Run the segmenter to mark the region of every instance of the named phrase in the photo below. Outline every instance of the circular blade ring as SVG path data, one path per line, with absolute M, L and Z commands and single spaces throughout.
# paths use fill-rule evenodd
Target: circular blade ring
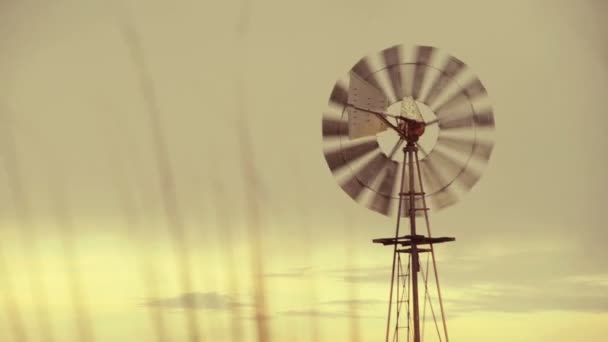
M 380 150 L 376 136 L 360 138 L 351 130 L 360 126 L 349 126 L 349 107 L 355 103 L 359 107 L 366 105 L 375 112 L 386 112 L 387 108 L 409 96 L 430 108 L 437 118 L 427 125 L 438 125 L 438 139 L 428 154 L 419 152 L 419 168 L 427 201 L 427 207 L 437 210 L 450 206 L 459 200 L 458 192 L 468 192 L 480 179 L 482 169 L 490 158 L 493 148 L 491 137 L 495 126 L 493 110 L 486 105 L 480 106 L 487 97 L 487 91 L 480 80 L 469 72 L 467 65 L 462 61 L 431 46 L 415 46 L 409 50 L 404 46 L 396 45 L 372 55 L 361 58 L 333 88 L 329 101 L 329 108 L 324 115 L 322 128 L 325 159 L 342 189 L 354 200 L 383 215 L 389 215 L 394 212 L 399 201 L 398 189 L 401 182 L 401 163 L 392 159 Z M 373 120 L 361 120 L 359 110 L 357 125 Z M 352 85 L 353 73 L 357 77 L 355 89 Z

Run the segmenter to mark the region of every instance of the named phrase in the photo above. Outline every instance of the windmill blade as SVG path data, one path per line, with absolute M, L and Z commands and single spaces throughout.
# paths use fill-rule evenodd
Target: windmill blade
M 369 57 L 364 57 L 355 64 L 351 70 L 351 72 L 359 76 L 361 79 L 366 81 L 378 90 L 382 92 L 382 88 L 379 84 L 371 68 L 369 61 Z
M 322 134 L 324 138 L 337 137 L 347 137 L 349 134 L 348 126 L 348 122 L 343 120 L 324 117 L 322 121 Z
M 432 193 L 442 188 L 445 184 L 444 180 L 442 179 L 441 175 L 437 169 L 437 165 L 433 163 L 435 161 L 425 158 L 419 162 L 422 176 L 424 192 L 428 193 Z
M 368 206 L 369 209 L 373 210 L 382 214 L 388 216 L 391 214 L 390 206 L 393 199 L 392 197 L 383 195 L 376 193 L 372 201 Z
M 495 125 L 493 112 L 492 109 L 485 109 L 483 111 L 469 115 L 458 115 L 455 113 L 445 113 L 437 118 L 436 122 L 432 123 L 438 123 L 440 130 L 454 130 L 478 128 L 485 129 L 493 129 Z
M 348 99 L 348 92 L 346 88 L 340 84 L 336 83 L 333 88 L 330 97 L 330 103 L 335 104 L 333 105 L 345 107 L 347 105 Z
M 445 180 L 444 176 L 446 173 L 451 174 L 457 173 L 460 170 L 466 165 L 466 162 L 462 162 L 457 160 L 450 155 L 444 152 L 434 148 L 424 160 L 432 166 L 434 171 L 440 176 L 440 179 Z M 442 186 L 446 185 L 445 182 Z
M 493 147 L 493 143 L 470 138 L 458 137 L 451 137 L 440 134 L 436 146 L 444 147 L 463 153 L 468 151 L 468 153 L 472 159 L 481 161 L 485 161 L 489 160 Z
M 469 155 L 472 152 L 475 141 L 474 139 L 462 137 L 456 137 L 448 136 L 440 133 L 435 146 L 438 148 L 446 149 L 451 151 Z
M 400 45 L 396 45 L 382 51 L 383 60 L 386 66 L 386 71 L 390 80 L 393 92 L 393 97 L 391 98 L 391 102 L 395 102 L 400 100 L 403 96 L 403 92 L 401 70 L 401 49 L 402 49 Z
M 487 92 L 485 88 L 479 79 L 476 78 L 471 81 L 464 87 L 450 96 L 446 101 L 437 108 L 431 107 L 437 114 L 438 118 L 441 115 L 438 113 L 448 113 L 452 111 L 456 107 L 464 102 L 470 103 L 470 102 L 479 98 L 487 96 Z
M 476 141 L 473 148 L 472 157 L 473 159 L 482 161 L 486 162 L 490 159 L 492 151 L 493 151 L 494 144 L 493 142 L 485 141 Z
M 429 196 L 434 196 L 435 205 L 442 207 L 454 203 L 458 199 L 452 191 L 453 186 L 457 185 L 461 186 L 463 191 L 469 191 L 477 182 L 481 178 L 481 173 L 470 165 L 469 162 L 459 162 L 448 154 L 444 152 L 434 149 L 427 158 L 420 162 L 423 174 L 423 178 L 428 182 L 432 182 L 432 187 L 433 191 L 428 191 Z M 448 143 L 453 143 L 454 149 L 463 149 L 463 146 L 470 146 L 471 152 L 470 154 L 471 158 L 485 162 L 489 159 L 488 151 L 491 151 L 491 144 L 477 141 L 462 139 L 448 139 L 443 140 L 443 146 L 446 147 Z M 450 170 L 449 174 L 454 174 L 450 179 L 446 179 L 439 170 Z
M 483 163 L 483 164 L 487 163 L 490 158 L 493 148 L 494 144 L 491 142 L 487 142 L 476 140 L 473 144 L 473 149 L 471 155 L 471 160 L 476 160 Z M 469 191 L 478 181 L 481 177 L 481 172 L 467 165 L 467 166 L 457 177 L 456 181 L 463 186 L 466 191 Z
M 439 210 L 452 205 L 458 201 L 458 198 L 452 190 L 448 187 L 427 196 L 430 206 L 434 209 Z
M 433 55 L 436 50 L 434 47 L 426 46 L 417 46 L 416 53 L 416 57 L 414 75 L 412 90 L 411 96 L 416 100 L 418 100 L 420 96 L 420 91 L 425 78 L 426 72 L 431 60 Z
M 370 187 L 384 167 L 389 161 L 388 157 L 383 153 L 379 153 L 369 161 L 357 172 L 351 177 L 340 185 L 349 196 L 357 202 L 364 188 L 370 188 Z
M 390 215 L 390 205 L 393 199 L 392 195 L 396 186 L 399 170 L 399 164 L 395 161 L 391 160 L 385 165 L 384 172 L 378 191 L 376 191 L 372 200 L 368 207 L 373 210 L 385 215 Z
M 488 129 L 493 129 L 495 126 L 494 114 L 492 109 L 490 108 L 489 108 L 474 114 L 473 119 L 476 127 L 478 127 Z
M 455 57 L 449 56 L 448 59 L 442 67 L 440 75 L 436 78 L 431 87 L 426 97 L 422 102 L 430 106 L 432 106 L 435 101 L 447 85 L 465 69 L 466 65 L 461 61 Z
M 385 172 L 382 180 L 378 188 L 377 193 L 387 196 L 392 197 L 397 181 L 398 171 L 399 173 L 399 165 L 401 164 L 391 159 L 390 161 L 386 166 L 384 170 Z
M 466 116 L 464 117 L 458 117 L 446 118 L 438 119 L 433 123 L 438 123 L 439 129 L 445 131 L 449 130 L 462 129 L 473 129 L 474 125 L 474 116 Z M 428 123 L 426 127 L 430 126 Z
M 475 79 L 468 83 L 468 85 L 464 88 L 464 92 L 467 97 L 470 98 L 476 98 L 481 96 L 485 96 L 487 95 L 487 91 L 481 82 L 478 78 L 475 78 Z
M 436 160 L 426 158 L 419 162 L 424 186 L 424 190 L 426 193 L 426 197 L 429 201 L 430 207 L 435 208 L 442 208 L 450 205 L 456 202 L 458 198 L 449 186 L 449 182 L 446 181 L 439 171 L 439 166 Z
M 465 191 L 470 191 L 477 182 L 481 177 L 481 173 L 473 168 L 467 167 L 462 170 L 462 172 L 456 177 L 455 182 L 461 185 Z
M 367 154 L 371 152 L 379 149 L 379 145 L 377 141 L 373 140 L 374 141 L 365 141 L 332 151 L 326 151 L 325 156 L 326 160 L 331 171 L 334 172 L 351 163 L 357 160 Z

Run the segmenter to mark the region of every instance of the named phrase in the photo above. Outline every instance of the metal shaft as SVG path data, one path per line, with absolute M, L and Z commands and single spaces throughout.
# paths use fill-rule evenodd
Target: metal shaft
M 412 237 L 411 241 L 412 269 L 412 275 L 411 279 L 412 283 L 413 307 L 413 320 L 414 342 L 420 342 L 419 306 L 418 289 L 419 256 L 417 246 L 415 241 L 416 231 L 415 183 L 414 172 L 414 168 L 416 147 L 415 142 L 408 141 L 406 149 L 408 157 L 409 181 L 409 204 L 410 232 Z
M 406 169 L 407 155 L 405 147 L 403 150 L 404 154 L 404 158 L 402 166 L 401 175 L 401 180 L 399 196 L 398 213 L 397 218 L 395 235 L 395 239 L 398 239 L 399 235 L 400 221 L 405 188 L 405 171 Z M 389 342 L 390 332 L 390 328 L 391 314 L 393 298 L 393 287 L 395 280 L 395 270 L 397 253 L 397 244 L 394 245 L 392 268 L 390 292 L 389 297 L 388 317 L 387 321 L 386 338 L 386 342 Z M 398 320 L 397 323 L 398 326 Z

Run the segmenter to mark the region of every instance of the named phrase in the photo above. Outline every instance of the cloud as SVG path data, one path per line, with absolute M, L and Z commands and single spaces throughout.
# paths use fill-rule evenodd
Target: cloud
M 463 298 L 446 300 L 452 311 L 464 313 L 475 311 L 498 312 L 511 312 L 568 311 L 595 313 L 608 313 L 608 286 L 599 284 L 591 284 L 587 282 L 572 282 L 565 279 L 541 282 L 535 287 L 528 286 L 516 287 L 509 286 L 495 287 L 490 290 L 471 290 L 468 295 Z
M 518 245 L 508 248 L 502 246 L 485 246 L 486 251 L 478 255 L 458 255 L 442 260 L 438 264 L 442 290 L 448 311 L 453 318 L 453 313 L 464 313 L 474 311 L 497 312 L 570 311 L 583 312 L 608 312 L 608 274 L 597 268 L 593 259 L 581 266 L 581 260 L 590 259 L 580 255 L 573 258 L 573 250 L 560 248 L 524 247 Z M 329 275 L 342 278 L 344 281 L 362 284 L 372 283 L 389 286 L 390 278 L 390 266 L 369 267 L 326 271 Z M 429 290 L 434 298 L 435 289 L 433 272 L 429 270 Z M 421 265 L 426 268 L 426 260 L 421 260 Z
M 385 283 L 389 285 L 391 273 L 390 266 L 382 265 L 377 266 L 370 266 L 345 269 L 332 269 L 323 271 L 324 274 L 339 278 L 347 282 L 358 283 Z
M 385 265 L 368 267 L 348 268 L 327 269 L 314 271 L 312 267 L 305 267 L 293 268 L 285 271 L 272 273 L 266 273 L 264 277 L 281 278 L 302 278 L 312 276 L 314 273 L 341 279 L 348 282 L 369 282 L 388 283 L 390 280 L 390 268 Z
M 308 310 L 288 310 L 277 313 L 280 315 L 287 317 L 312 317 L 335 318 L 363 318 L 380 319 L 385 318 L 381 316 L 372 316 L 355 314 L 348 312 L 341 311 L 337 312 L 328 311 Z
M 347 299 L 345 300 L 335 300 L 322 302 L 319 304 L 326 305 L 341 305 L 352 306 L 350 305 L 357 306 L 365 306 L 372 305 L 385 304 L 388 302 L 386 301 L 374 299 Z
M 268 273 L 264 275 L 265 277 L 280 278 L 299 278 L 310 275 L 312 271 L 312 267 L 301 267 L 299 268 L 294 268 L 287 271 L 281 272 L 272 273 Z
M 243 305 L 232 300 L 229 296 L 221 295 L 216 292 L 190 292 L 192 293 L 187 293 L 174 297 L 148 300 L 144 305 L 154 307 L 181 309 L 197 309 L 220 310 L 225 310 L 236 305 L 241 306 Z
M 332 318 L 365 318 L 378 319 L 383 318 L 382 316 L 368 315 L 363 314 L 352 309 L 361 306 L 373 306 L 381 304 L 386 304 L 386 301 L 383 301 L 375 299 L 343 299 L 341 300 L 332 300 L 320 302 L 319 305 L 324 306 L 326 309 L 318 310 L 313 309 L 309 310 L 288 310 L 279 312 L 278 315 L 286 317 L 293 316 L 291 317 L 298 316 Z

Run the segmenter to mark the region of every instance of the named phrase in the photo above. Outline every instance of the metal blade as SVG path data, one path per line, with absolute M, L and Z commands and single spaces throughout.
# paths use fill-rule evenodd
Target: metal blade
M 338 149 L 333 151 L 326 151 L 325 156 L 326 160 L 331 171 L 334 172 L 348 164 L 353 162 L 365 155 L 380 148 L 377 140 L 372 141 L 366 141 L 343 148 Z
M 433 199 L 433 208 L 442 208 L 452 204 L 458 199 L 452 189 L 454 184 L 460 184 L 464 191 L 469 191 L 478 181 L 482 174 L 468 163 L 460 163 L 448 154 L 438 150 L 434 149 L 429 156 L 420 162 L 423 175 L 423 181 L 431 185 L 432 191 L 427 191 L 428 196 Z M 470 147 L 471 151 L 470 157 L 484 162 L 488 160 L 492 144 L 478 141 L 458 138 L 450 138 L 444 137 L 441 143 L 444 147 L 449 146 L 457 150 L 461 150 Z M 454 177 L 449 180 L 442 176 L 439 170 L 450 170 L 449 175 L 457 171 Z
M 392 97 L 391 102 L 396 102 L 403 98 L 402 78 L 401 73 L 400 67 L 401 59 L 401 46 L 397 45 L 382 51 L 383 60 L 386 66 L 386 71 L 390 79 L 394 96 Z
M 391 215 L 391 210 L 390 206 L 393 199 L 392 197 L 383 195 L 378 193 L 376 193 L 372 201 L 369 205 L 368 208 L 375 211 L 387 216 Z
M 434 148 L 430 153 L 424 160 L 433 165 L 435 171 L 439 174 L 441 174 L 441 171 L 446 171 L 442 173 L 449 173 L 453 174 L 456 173 L 463 168 L 465 164 L 455 159 L 451 156 L 444 152 Z M 447 184 L 443 183 L 442 187 Z M 444 181 L 443 177 L 440 178 Z
M 451 205 L 457 201 L 457 197 L 449 186 L 450 185 L 441 174 L 440 174 L 436 160 L 426 158 L 420 162 L 420 166 L 426 197 L 429 201 L 428 205 L 432 208 L 442 208 Z
M 456 177 L 455 181 L 462 185 L 464 189 L 464 190 L 469 191 L 477 182 L 481 177 L 481 173 L 469 167 L 467 167 Z
M 485 162 L 489 160 L 493 149 L 494 144 L 491 142 L 476 141 L 474 145 L 472 156 L 474 159 L 483 161 Z
M 369 205 L 369 208 L 385 215 L 390 215 L 390 204 L 393 199 L 392 195 L 395 187 L 397 183 L 397 177 L 399 170 L 399 164 L 395 161 L 391 160 L 385 167 L 383 177 L 378 190 L 375 194 L 372 201 Z
M 465 95 L 470 98 L 475 98 L 481 96 L 485 96 L 487 95 L 487 91 L 481 82 L 478 78 L 477 78 L 473 80 L 465 87 L 464 92 L 465 90 Z
M 473 115 L 459 116 L 455 114 L 451 115 L 448 113 L 444 114 L 437 120 L 439 125 L 440 130 L 466 129 L 475 127 L 480 128 L 486 129 L 490 129 L 494 128 L 494 118 L 492 109 L 487 109 L 481 112 L 477 113 Z
M 473 145 L 473 150 L 471 155 L 471 159 L 479 161 L 485 164 L 490 158 L 493 148 L 493 142 L 487 142 L 476 140 Z M 468 191 L 477 183 L 481 176 L 481 174 L 479 171 L 467 166 L 457 178 L 457 181 L 462 184 L 467 191 Z
M 453 118 L 449 118 L 437 120 L 440 130 L 464 129 L 468 128 L 472 129 L 474 126 L 474 116 L 464 116 L 466 117 Z
M 470 138 L 457 137 L 453 137 L 440 134 L 436 143 L 436 147 L 443 147 L 456 152 L 470 154 L 473 149 L 474 143 L 475 145 L 475 140 Z
M 365 164 L 362 168 L 346 181 L 341 184 L 341 186 L 348 195 L 355 200 L 358 200 L 364 188 L 370 188 L 371 185 L 385 166 L 389 161 L 388 157 L 383 153 L 379 153 L 373 158 Z
M 466 68 L 465 64 L 457 58 L 450 56 L 442 68 L 441 73 L 436 79 L 432 85 L 427 95 L 425 100 L 422 102 L 430 106 L 432 106 L 437 97 L 441 94 L 446 85 Z
M 399 171 L 398 166 L 399 168 L 399 163 L 393 160 L 391 160 L 386 166 L 384 176 L 378 188 L 378 193 L 391 197 L 393 195 L 394 189 Z
M 330 96 L 330 102 L 338 106 L 346 106 L 348 101 L 348 92 L 345 87 L 338 83 L 336 83 L 334 87 Z
M 440 113 L 447 113 L 451 112 L 453 108 L 462 103 L 462 101 L 471 102 L 471 101 L 483 96 L 487 96 L 487 92 L 480 80 L 476 78 L 468 83 L 466 86 L 459 91 L 453 94 L 442 104 L 437 108 L 433 110 L 439 118 Z M 433 106 L 430 107 L 433 109 Z
M 348 136 L 349 132 L 348 127 L 348 122 L 338 119 L 327 118 L 323 118 L 322 123 L 322 134 L 324 138 L 333 137 L 344 137 Z
M 369 57 L 364 57 L 360 60 L 354 65 L 351 71 L 358 75 L 360 78 L 366 81 L 377 89 L 382 91 L 382 88 L 373 74 L 368 58 Z
M 419 162 L 422 175 L 422 178 L 425 192 L 428 194 L 435 192 L 443 187 L 445 184 L 435 164 L 433 164 L 434 160 L 428 160 L 428 156 Z
M 445 188 L 426 197 L 428 199 L 432 208 L 438 210 L 445 208 L 454 204 L 458 201 L 458 196 L 448 187 Z
M 426 71 L 430 63 L 432 56 L 435 51 L 435 47 L 425 46 L 418 46 L 416 53 L 416 58 L 413 83 L 412 90 L 412 95 L 414 99 L 418 100 L 420 96 L 420 91 L 425 77 Z
M 493 129 L 495 125 L 493 110 L 489 108 L 474 114 L 473 118 L 476 127 Z
M 440 146 L 452 149 L 462 153 L 468 152 L 469 155 L 476 160 L 485 161 L 489 160 L 493 147 L 493 143 L 489 142 L 482 141 L 470 138 L 458 137 L 449 137 L 444 135 L 440 135 L 437 141 L 437 145 L 435 146 Z

